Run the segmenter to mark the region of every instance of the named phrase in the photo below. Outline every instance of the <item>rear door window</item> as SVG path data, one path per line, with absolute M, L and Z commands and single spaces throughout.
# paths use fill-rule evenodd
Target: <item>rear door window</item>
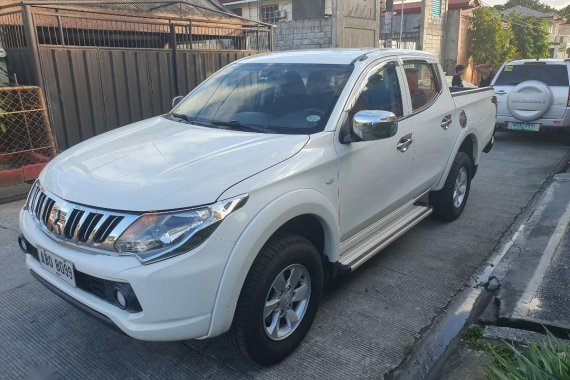
M 406 60 L 404 63 L 404 67 L 407 83 L 411 98 L 413 111 L 416 112 L 429 104 L 437 96 L 441 89 L 434 66 L 423 60 Z
M 517 85 L 522 82 L 530 80 L 536 80 L 544 83 L 549 86 L 568 86 L 569 84 L 567 65 L 552 65 L 537 63 L 534 64 L 512 65 L 506 65 L 497 78 L 495 84 L 496 86 L 503 85 Z

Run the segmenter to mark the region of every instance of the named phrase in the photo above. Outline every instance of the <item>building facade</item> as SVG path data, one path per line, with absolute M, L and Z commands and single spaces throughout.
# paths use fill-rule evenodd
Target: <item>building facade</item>
M 570 58 L 570 25 L 560 25 L 558 29 L 558 34 L 555 38 L 555 42 L 557 43 L 556 47 L 556 57 L 562 59 L 566 59 Z
M 378 47 L 380 6 L 377 0 L 221 0 L 223 4 L 233 12 L 244 17 L 274 25 L 273 46 L 275 51 L 297 49 L 359 47 Z
M 400 1 L 396 0 L 394 4 L 394 15 L 392 21 L 392 46 L 400 48 L 424 50 L 433 53 L 440 61 L 445 71 L 451 75 L 456 65 L 461 64 L 465 65 L 467 69 L 464 77 L 468 80 L 476 80 L 471 73 L 473 64 L 469 59 L 470 55 L 468 38 L 469 24 L 469 17 L 474 9 L 481 6 L 480 0 L 427 0 L 423 1 L 411 0 Z

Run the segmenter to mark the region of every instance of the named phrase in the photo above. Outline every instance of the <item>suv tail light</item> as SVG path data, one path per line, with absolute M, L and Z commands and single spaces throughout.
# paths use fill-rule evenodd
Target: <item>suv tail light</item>
M 570 88 L 568 94 L 567 107 L 570 107 Z

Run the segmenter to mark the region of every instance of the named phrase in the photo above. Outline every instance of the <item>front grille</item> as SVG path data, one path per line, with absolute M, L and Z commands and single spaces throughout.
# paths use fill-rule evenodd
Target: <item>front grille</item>
M 122 213 L 88 207 L 63 200 L 54 195 L 47 192 L 40 187 L 37 181 L 30 192 L 27 204 L 27 209 L 46 234 L 55 239 L 69 244 L 111 252 L 115 252 L 113 245 L 115 241 L 126 228 L 135 220 L 138 215 Z

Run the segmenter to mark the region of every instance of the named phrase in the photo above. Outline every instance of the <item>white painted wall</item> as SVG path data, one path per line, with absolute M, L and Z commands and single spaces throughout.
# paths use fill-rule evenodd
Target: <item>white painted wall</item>
M 283 9 L 287 11 L 287 18 L 282 21 L 288 21 L 292 20 L 292 0 L 257 0 L 255 1 L 251 1 L 234 4 L 226 4 L 225 6 L 231 10 L 242 8 L 242 17 L 243 17 L 258 21 L 262 21 L 260 17 L 260 11 L 261 7 L 273 5 L 278 5 L 280 10 Z M 332 4 L 333 0 L 325 0 L 325 15 L 332 15 L 333 11 L 333 6 Z

